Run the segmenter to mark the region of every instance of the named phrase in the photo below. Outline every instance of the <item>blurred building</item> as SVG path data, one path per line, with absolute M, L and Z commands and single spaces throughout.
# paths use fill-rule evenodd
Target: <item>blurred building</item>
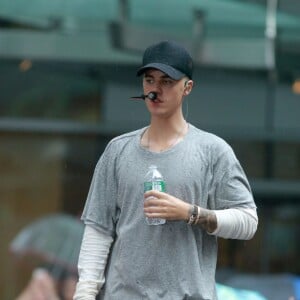
M 184 107 L 187 120 L 200 128 L 218 134 L 232 145 L 250 180 L 258 207 L 261 225 L 253 241 L 241 242 L 220 240 L 219 267 L 228 267 L 247 272 L 283 272 L 300 273 L 300 267 L 297 255 L 299 247 L 300 178 L 300 3 L 296 0 L 243 0 L 136 1 L 122 0 L 19 1 L 0 0 L 0 224 L 1 245 L 0 250 L 0 299 L 12 299 L 27 281 L 30 272 L 25 266 L 21 274 L 8 250 L 9 243 L 21 228 L 36 218 L 54 212 L 62 211 L 77 215 L 81 213 L 95 164 L 110 138 L 148 124 L 148 115 L 143 103 L 132 101 L 129 97 L 141 94 L 141 81 L 135 75 L 144 48 L 155 41 L 171 39 L 181 42 L 191 51 L 196 63 L 194 80 L 196 84 Z

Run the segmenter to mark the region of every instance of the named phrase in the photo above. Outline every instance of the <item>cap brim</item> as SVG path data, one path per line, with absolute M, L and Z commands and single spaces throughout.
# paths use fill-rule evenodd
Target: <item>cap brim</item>
M 137 76 L 139 76 L 143 74 L 147 69 L 151 69 L 152 68 L 157 69 L 168 75 L 171 78 L 175 80 L 179 80 L 185 76 L 186 76 L 185 74 L 170 66 L 165 64 L 159 63 L 150 63 L 140 68 L 137 72 Z

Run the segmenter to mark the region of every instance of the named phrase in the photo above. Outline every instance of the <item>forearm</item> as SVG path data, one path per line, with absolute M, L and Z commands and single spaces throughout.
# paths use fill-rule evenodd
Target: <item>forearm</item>
M 104 272 L 110 247 L 113 240 L 110 236 L 104 234 L 92 227 L 93 226 L 86 225 L 83 237 L 79 258 L 78 262 L 78 266 L 79 280 L 77 284 L 75 294 L 73 298 L 75 300 L 94 300 L 105 281 Z
M 202 228 L 206 231 L 210 233 L 214 232 L 217 228 L 218 224 L 215 212 L 212 210 L 205 209 L 201 207 L 194 205 L 190 205 L 188 216 L 188 221 L 187 219 L 188 224 L 200 226 Z
M 248 239 L 252 238 L 257 228 L 258 220 L 255 208 L 232 208 L 221 210 L 211 210 L 200 207 L 196 205 L 192 205 L 180 199 L 165 193 L 154 191 L 149 191 L 145 193 L 145 199 L 151 196 L 154 198 L 144 202 L 144 211 L 147 217 L 158 218 L 162 218 L 168 220 L 186 220 L 191 226 L 199 226 L 210 234 L 225 238 L 240 239 Z
M 201 208 L 195 205 L 191 205 L 189 213 L 188 224 L 199 226 L 205 230 L 210 234 L 215 235 L 219 237 L 237 239 L 251 239 L 256 231 L 257 227 L 258 219 L 256 209 L 248 208 L 235 208 L 220 210 L 212 210 Z

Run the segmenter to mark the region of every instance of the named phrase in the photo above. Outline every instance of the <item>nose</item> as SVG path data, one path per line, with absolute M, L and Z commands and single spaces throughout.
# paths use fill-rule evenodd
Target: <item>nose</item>
M 152 87 L 152 91 L 155 92 L 160 92 L 162 87 L 160 82 L 158 81 L 154 83 Z

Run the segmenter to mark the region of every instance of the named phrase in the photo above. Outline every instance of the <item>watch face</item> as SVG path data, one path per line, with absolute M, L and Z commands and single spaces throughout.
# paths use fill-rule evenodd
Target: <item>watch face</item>
M 193 206 L 193 211 L 192 215 L 195 217 L 197 217 L 198 211 L 198 209 L 196 205 Z

